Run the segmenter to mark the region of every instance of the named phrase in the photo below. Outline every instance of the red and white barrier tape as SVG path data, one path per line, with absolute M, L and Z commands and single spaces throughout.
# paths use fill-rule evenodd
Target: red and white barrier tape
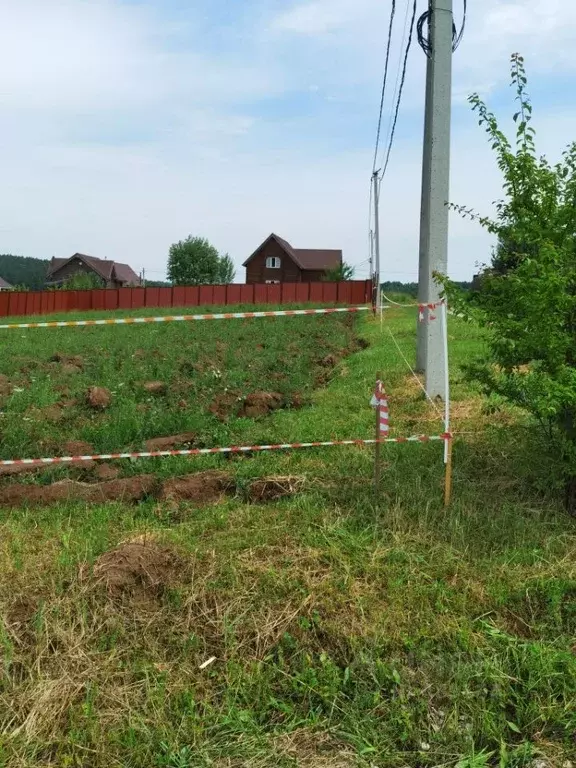
M 370 307 L 360 306 L 354 307 L 342 307 L 330 308 L 248 312 L 184 315 L 180 315 L 156 317 L 141 317 L 111 318 L 91 320 L 59 321 L 6 324 L 0 324 L 0 330 L 36 328 L 84 327 L 89 326 L 123 325 L 211 320 L 256 318 L 313 315 L 326 315 L 338 313 L 355 313 L 368 310 Z
M 453 438 L 449 432 L 441 435 L 420 435 L 405 437 L 374 439 L 363 439 L 311 442 L 303 442 L 265 445 L 238 446 L 143 452 L 112 453 L 77 456 L 24 459 L 0 460 L 0 466 L 36 466 L 78 463 L 102 460 L 151 458 L 157 458 L 177 456 L 191 456 L 244 453 L 307 448 L 334 447 L 332 446 L 372 445 L 378 443 L 427 443 L 431 441 L 445 441 Z
M 378 409 L 379 425 L 379 433 L 380 437 L 386 439 L 389 433 L 389 409 L 387 395 L 382 381 L 377 380 L 373 397 L 370 404 Z

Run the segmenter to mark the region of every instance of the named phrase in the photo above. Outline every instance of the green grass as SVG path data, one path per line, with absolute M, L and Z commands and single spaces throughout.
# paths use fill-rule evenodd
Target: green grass
M 385 468 L 377 504 L 372 484 L 373 450 L 354 448 L 259 455 L 250 458 L 152 461 L 145 466 L 166 474 L 211 466 L 233 469 L 241 488 L 252 478 L 272 474 L 303 476 L 304 491 L 280 502 L 251 506 L 240 496 L 199 509 L 147 502 L 138 506 L 69 504 L 49 509 L 0 512 L 0 645 L 4 651 L 0 687 L 0 766 L 168 766 L 274 766 L 410 768 L 563 765 L 575 758 L 576 714 L 576 540 L 573 521 L 564 516 L 533 428 L 498 403 L 487 403 L 462 381 L 458 365 L 482 346 L 480 333 L 451 319 L 455 429 L 462 432 L 454 447 L 454 502 L 448 511 L 442 507 L 442 445 L 393 445 L 382 451 Z M 204 326 L 200 355 L 213 354 L 222 338 L 259 370 L 249 385 L 264 388 L 262 370 L 286 372 L 288 390 L 308 388 L 310 405 L 300 410 L 287 409 L 259 421 L 236 419 L 207 431 L 206 439 L 271 440 L 371 436 L 374 417 L 367 405 L 376 369 L 384 371 L 395 434 L 440 433 L 442 424 L 409 377 L 387 331 L 390 327 L 406 355 L 413 357 L 415 317 L 396 309 L 387 315 L 383 331 L 371 318 L 363 318 L 355 332 L 370 341 L 370 347 L 341 361 L 326 386 L 312 392 L 315 374 L 294 360 L 273 362 L 277 348 L 254 351 L 254 344 L 274 339 L 286 351 L 294 340 L 308 360 L 347 344 L 351 330 L 332 318 Z M 174 549 L 183 563 L 160 597 L 141 602 L 108 597 L 90 579 L 90 564 L 119 543 L 143 534 Z M 165 354 L 157 375 L 137 371 L 131 377 L 165 378 L 191 351 L 182 347 L 197 327 L 179 326 L 175 352 L 161 336 L 132 328 L 107 330 L 101 348 L 111 355 L 87 370 L 126 379 L 128 340 Z M 36 335 L 25 355 L 48 357 L 47 336 Z M 202 409 L 215 391 L 207 386 L 190 418 L 207 418 Z M 108 448 L 106 433 L 83 433 Z M 176 424 L 154 403 L 161 425 Z M 217 660 L 204 671 L 198 667 L 212 655 Z M 252 375 L 240 367 L 223 375 Z

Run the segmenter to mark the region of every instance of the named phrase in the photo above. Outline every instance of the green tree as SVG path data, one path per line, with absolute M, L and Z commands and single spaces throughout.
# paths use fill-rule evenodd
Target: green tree
M 233 282 L 235 277 L 235 269 L 234 264 L 229 254 L 225 254 L 220 257 L 220 268 L 218 282 L 222 284 L 228 284 Z
M 481 382 L 487 392 L 496 393 L 529 412 L 542 425 L 550 441 L 552 456 L 557 457 L 566 495 L 566 507 L 576 515 L 576 144 L 571 143 L 555 166 L 536 153 L 531 104 L 527 91 L 527 81 L 522 57 L 515 53 L 512 57 L 512 83 L 516 93 L 517 110 L 513 117 L 516 127 L 514 145 L 502 132 L 496 118 L 477 94 L 472 95 L 469 100 L 487 134 L 503 178 L 504 198 L 496 203 L 495 218 L 480 216 L 472 210 L 461 206 L 452 206 L 463 215 L 478 222 L 498 240 L 490 266 L 483 272 L 478 291 L 462 295 L 444 279 L 448 294 L 469 317 L 477 319 L 487 331 L 488 356 L 469 368 L 469 373 Z
M 336 282 L 345 281 L 349 281 L 353 279 L 355 271 L 354 267 L 343 261 L 339 266 L 330 270 L 327 270 L 324 280 Z
M 190 285 L 211 284 L 219 282 L 221 267 L 221 260 L 218 251 L 207 239 L 200 237 L 194 237 L 190 235 L 184 240 L 179 241 L 170 247 L 168 263 L 168 276 L 174 285 Z
M 100 277 L 94 273 L 77 273 L 68 278 L 65 282 L 58 286 L 58 289 L 63 290 L 88 290 L 101 288 L 105 288 L 105 281 Z
M 42 290 L 45 285 L 47 271 L 50 263 L 48 260 L 19 256 L 8 254 L 0 254 L 0 276 L 12 285 L 23 286 L 30 290 Z

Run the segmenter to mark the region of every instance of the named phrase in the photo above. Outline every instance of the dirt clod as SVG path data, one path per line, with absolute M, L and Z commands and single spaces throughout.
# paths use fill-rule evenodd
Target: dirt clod
M 154 438 L 147 440 L 145 444 L 147 451 L 161 451 L 181 448 L 192 445 L 196 438 L 196 434 L 191 432 L 181 433 L 182 434 Z
M 110 392 L 107 388 L 95 386 L 89 388 L 87 395 L 87 402 L 90 407 L 97 410 L 103 410 L 109 407 L 112 398 Z
M 120 472 L 119 468 L 115 465 L 103 463 L 97 463 L 94 469 L 94 474 L 98 480 L 105 481 L 114 480 L 119 477 Z
M 238 408 L 240 400 L 239 396 L 237 392 L 228 391 L 219 394 L 210 405 L 208 411 L 221 421 L 227 421 L 230 416 L 233 415 Z
M 178 558 L 174 552 L 153 542 L 145 543 L 135 541 L 124 543 L 100 556 L 94 565 L 93 574 L 98 583 L 104 586 L 111 596 L 118 597 L 127 594 L 136 599 L 157 596 L 169 585 L 174 577 L 178 563 Z
M 280 393 L 272 392 L 259 391 L 249 394 L 245 399 L 240 415 L 245 417 L 252 418 L 266 415 L 272 411 L 279 409 L 284 405 L 284 398 Z
M 75 365 L 68 363 L 62 365 L 61 370 L 63 374 L 68 375 L 73 375 L 81 372 L 82 370 L 81 368 Z
M 93 446 L 84 441 L 76 440 L 72 440 L 65 442 L 62 448 L 63 454 L 67 456 L 80 456 L 91 455 L 95 453 Z
M 150 381 L 145 383 L 141 386 L 147 393 L 155 395 L 161 395 L 167 393 L 167 387 L 166 383 L 159 381 Z
M 118 479 L 100 483 L 85 483 L 68 480 L 60 481 L 47 486 L 42 486 L 27 484 L 11 484 L 0 488 L 0 506 L 7 507 L 32 506 L 47 506 L 64 501 L 83 501 L 91 503 L 98 503 L 108 501 L 139 502 L 156 491 L 158 482 L 154 475 L 142 475 L 129 478 Z
M 270 476 L 255 480 L 249 485 L 248 492 L 249 499 L 254 502 L 259 502 L 274 501 L 301 491 L 304 484 L 304 478 L 297 476 Z
M 201 504 L 211 503 L 220 500 L 225 492 L 234 489 L 234 481 L 230 474 L 222 471 L 213 470 L 172 478 L 166 481 L 163 485 L 160 498 L 165 501 L 175 501 L 184 500 Z

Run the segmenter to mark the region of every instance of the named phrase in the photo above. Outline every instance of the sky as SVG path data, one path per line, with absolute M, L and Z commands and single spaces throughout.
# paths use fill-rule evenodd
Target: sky
M 235 260 L 238 281 L 245 279 L 241 264 L 273 230 L 299 248 L 343 248 L 345 261 L 358 266 L 357 277 L 367 276 L 369 187 L 391 0 L 158 0 L 0 0 L 0 252 L 43 258 L 71 256 L 76 251 L 129 263 L 137 272 L 144 268 L 151 279 L 163 279 L 170 244 L 191 234 L 204 236 Z M 576 134 L 576 102 L 569 97 L 576 73 L 576 3 L 572 0 L 469 0 L 466 31 L 453 60 L 451 200 L 489 214 L 502 186 L 492 153 L 465 99 L 473 91 L 479 92 L 508 128 L 515 106 L 509 85 L 509 54 L 523 53 L 528 71 L 539 150 L 555 161 Z M 417 274 L 425 57 L 415 42 L 409 55 L 406 83 L 388 170 L 381 191 L 382 277 L 391 280 L 415 280 Z M 450 214 L 449 273 L 456 279 L 468 279 L 490 256 L 490 240 L 477 225 Z M 396 81 L 408 0 L 397 0 L 390 82 Z M 393 89 L 385 102 L 383 134 L 388 135 Z M 453 0 L 456 25 L 462 21 L 462 0 Z M 426 0 L 418 0 L 418 15 L 426 9 Z

